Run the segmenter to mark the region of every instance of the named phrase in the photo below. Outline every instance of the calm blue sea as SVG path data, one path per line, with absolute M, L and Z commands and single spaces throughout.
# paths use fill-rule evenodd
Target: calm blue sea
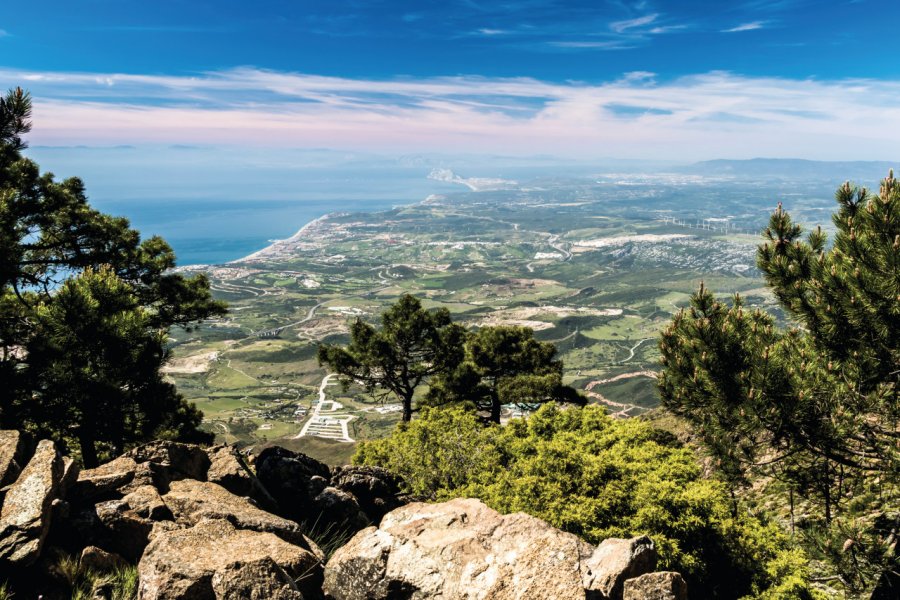
M 174 248 L 179 265 L 202 264 L 219 264 L 240 258 L 268 246 L 271 240 L 288 238 L 306 223 L 327 213 L 338 211 L 375 211 L 406 203 L 395 199 L 372 199 L 368 200 L 322 201 L 261 201 L 134 200 L 115 202 L 93 201 L 93 205 L 104 212 L 129 218 L 133 227 L 139 230 L 144 238 L 159 234 Z
M 273 240 L 287 238 L 309 222 L 325 214 L 342 211 L 378 211 L 422 201 L 431 193 L 457 193 L 465 191 L 464 187 L 426 179 L 420 168 L 411 173 L 393 173 L 389 176 L 309 181 L 297 187 L 295 199 L 258 199 L 136 198 L 124 200 L 107 200 L 95 195 L 91 200 L 92 206 L 110 214 L 127 217 L 143 237 L 160 234 L 175 250 L 179 265 L 202 264 L 218 264 L 241 258 L 265 247 Z M 293 195 L 286 189 L 280 193 L 285 196 Z

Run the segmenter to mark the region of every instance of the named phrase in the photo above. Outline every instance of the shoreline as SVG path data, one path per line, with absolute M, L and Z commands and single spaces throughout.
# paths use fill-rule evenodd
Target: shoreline
M 279 247 L 299 242 L 313 230 L 326 223 L 329 219 L 340 216 L 346 216 L 370 211 L 337 211 L 326 213 L 308 222 L 288 238 L 274 241 L 267 246 L 246 256 L 222 263 L 226 265 L 233 265 L 260 259 L 276 252 Z M 429 194 L 425 199 L 413 202 L 393 204 L 390 208 L 379 209 L 370 212 L 385 212 L 402 207 L 423 205 L 445 197 L 440 194 Z
M 308 222 L 304 225 L 290 237 L 281 240 L 277 240 L 265 247 L 246 256 L 223 263 L 229 265 L 254 260 L 262 257 L 274 250 L 279 246 L 299 241 L 307 232 L 311 228 L 328 220 L 330 217 L 347 214 L 353 214 L 346 212 L 331 212 L 320 216 Z

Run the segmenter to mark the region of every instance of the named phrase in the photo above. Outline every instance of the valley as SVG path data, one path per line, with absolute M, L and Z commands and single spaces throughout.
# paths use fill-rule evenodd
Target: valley
M 794 192 L 800 183 L 784 181 L 763 185 L 719 178 L 612 175 L 578 179 L 541 179 L 514 185 L 510 182 L 427 198 L 421 203 L 373 213 L 334 213 L 308 224 L 295 235 L 239 261 L 223 265 L 186 267 L 183 271 L 208 273 L 216 296 L 230 303 L 229 315 L 190 332 L 176 331 L 168 373 L 182 393 L 206 413 L 204 427 L 224 441 L 249 446 L 276 442 L 330 462 L 347 461 L 356 441 L 384 436 L 400 418 L 396 406 L 377 402 L 358 389 L 342 389 L 315 360 L 317 343 L 344 341 L 353 318 L 376 320 L 381 311 L 405 292 L 419 296 L 427 307 L 446 307 L 457 321 L 468 326 L 519 325 L 533 328 L 539 340 L 555 342 L 566 367 L 566 380 L 617 417 L 639 416 L 656 407 L 657 332 L 685 305 L 701 280 L 724 296 L 740 292 L 751 306 L 775 307 L 755 269 L 755 247 L 776 198 Z M 790 209 L 806 220 L 816 223 L 820 212 L 830 210 L 829 185 L 803 184 L 809 196 L 792 196 Z

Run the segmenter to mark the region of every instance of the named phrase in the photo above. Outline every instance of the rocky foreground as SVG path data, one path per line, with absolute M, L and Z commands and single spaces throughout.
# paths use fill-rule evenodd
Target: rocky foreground
M 0 431 L 0 585 L 7 579 L 17 599 L 41 597 L 45 600 L 72 597 L 58 566 L 62 557 L 75 556 L 82 568 L 101 573 L 137 564 L 139 600 L 255 600 L 506 599 L 686 600 L 686 585 L 678 573 L 656 572 L 656 551 L 650 538 L 607 539 L 597 547 L 523 513 L 501 515 L 473 498 L 439 503 L 412 502 L 402 492 L 402 482 L 387 471 L 372 467 L 340 467 L 331 469 L 309 457 L 280 448 L 265 449 L 251 468 L 234 449 L 223 445 L 209 448 L 163 441 L 145 444 L 98 468 L 81 470 L 48 440 L 35 443 L 17 431 Z M 322 540 L 348 540 L 329 558 L 309 536 Z M 93 592 L 96 599 L 112 598 L 112 590 L 100 586 Z

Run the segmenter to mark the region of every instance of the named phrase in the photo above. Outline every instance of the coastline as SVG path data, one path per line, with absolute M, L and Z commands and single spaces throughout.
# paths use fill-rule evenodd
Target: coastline
M 233 265 L 267 258 L 280 255 L 280 250 L 286 250 L 314 234 L 317 230 L 325 228 L 329 220 L 336 217 L 352 215 L 363 211 L 344 210 L 326 213 L 308 222 L 290 237 L 274 241 L 267 246 L 246 256 L 222 263 L 228 265 Z M 375 212 L 394 210 L 399 207 L 424 205 L 445 199 L 446 196 L 439 194 L 429 194 L 425 199 L 408 203 L 393 204 L 388 208 L 376 210 Z M 315 241 L 307 239 L 306 241 Z
M 276 252 L 279 247 L 297 242 L 302 238 L 310 232 L 308 231 L 326 222 L 329 218 L 350 213 L 344 212 L 327 213 L 310 221 L 304 225 L 296 232 L 288 238 L 274 241 L 269 245 L 244 257 L 227 262 L 228 265 L 255 260 Z

